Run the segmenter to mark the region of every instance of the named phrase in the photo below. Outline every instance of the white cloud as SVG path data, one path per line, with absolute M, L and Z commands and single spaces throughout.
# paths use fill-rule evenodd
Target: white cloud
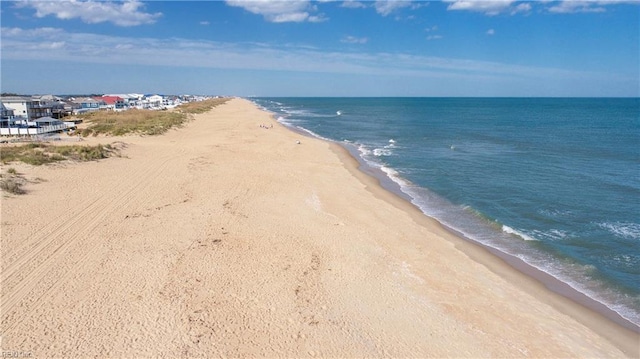
M 515 6 L 516 1 L 510 0 L 444 0 L 445 2 L 449 2 L 448 10 L 459 10 L 480 12 L 490 16 L 494 16 L 504 12 L 508 12 L 512 15 L 519 13 L 527 13 L 531 11 L 532 7 L 529 2 L 522 2 L 516 5 Z
M 353 8 L 353 9 L 373 7 L 377 13 L 383 16 L 387 16 L 403 8 L 407 8 L 416 9 L 421 7 L 428 6 L 428 2 L 408 0 L 382 0 L 368 1 L 346 0 L 339 6 L 345 8 Z M 415 16 L 410 15 L 406 19 L 415 19 Z M 396 16 L 395 20 L 401 20 L 401 17 Z M 372 2 L 372 5 L 367 4 Z
M 200 21 L 199 24 L 205 26 L 206 26 L 210 25 L 210 22 L 208 21 Z
M 254 14 L 262 15 L 267 21 L 276 23 L 291 22 L 319 22 L 327 20 L 323 15 L 311 15 L 310 12 L 317 11 L 317 8 L 311 4 L 310 0 L 253 0 L 249 1 L 243 0 L 226 0 L 227 5 L 240 7 Z
M 411 1 L 399 0 L 380 0 L 375 2 L 374 6 L 376 10 L 376 12 L 384 16 L 388 15 L 399 9 L 407 7 L 412 7 L 415 5 Z
M 348 8 L 365 8 L 368 6 L 363 3 L 359 1 L 351 0 L 345 0 L 341 5 L 341 7 Z
M 7 28 L 3 27 L 1 32 L 2 36 L 13 37 L 18 37 L 23 36 L 27 37 L 32 38 L 40 37 L 44 39 L 55 38 L 55 36 L 60 36 L 65 34 L 64 30 L 56 28 L 47 27 L 31 29 L 26 30 L 19 28 Z
M 548 8 L 548 11 L 554 13 L 576 13 L 599 12 L 606 12 L 606 6 L 621 4 L 629 4 L 640 5 L 640 2 L 636 1 L 621 1 L 613 0 L 607 1 L 585 0 L 573 0 L 569 1 L 561 1 Z
M 323 22 L 329 20 L 323 15 L 311 15 L 313 16 L 309 16 L 307 20 L 310 22 L 317 23 Z
M 496 15 L 508 9 L 514 1 L 510 0 L 445 0 L 445 2 L 449 2 L 451 4 L 446 8 L 449 10 L 461 10 L 481 12 L 487 15 Z
M 425 32 L 430 33 L 432 34 L 426 37 L 426 38 L 428 41 L 435 40 L 439 40 L 443 38 L 443 36 L 438 34 L 434 34 L 438 31 L 438 27 L 439 26 L 435 25 L 425 29 Z
M 640 1 L 636 0 L 568 0 L 556 1 L 552 0 L 528 1 L 502 0 L 442 0 L 449 3 L 447 10 L 456 10 L 480 12 L 490 16 L 494 16 L 503 13 L 508 13 L 512 15 L 519 13 L 530 13 L 533 7 L 533 4 L 542 7 L 546 7 L 549 12 L 554 13 L 606 12 L 606 6 L 621 4 L 631 4 L 640 5 Z
M 526 13 L 530 12 L 532 8 L 530 3 L 521 3 L 511 9 L 511 15 L 513 15 L 521 12 Z
M 143 11 L 144 4 L 136 0 L 114 3 L 115 2 L 83 1 L 72 0 L 70 1 L 26 1 L 15 3 L 19 7 L 28 7 L 36 10 L 36 16 L 41 18 L 46 16 L 53 15 L 60 19 L 66 20 L 78 18 L 84 22 L 90 24 L 106 22 L 110 22 L 118 26 L 122 26 L 127 27 L 153 23 L 163 14 L 159 13 L 150 14 Z
M 489 35 L 493 35 L 495 34 L 495 30 L 494 29 L 491 29 L 487 30 L 486 34 Z
M 606 10 L 601 7 L 592 7 L 593 3 L 588 2 L 584 1 L 573 1 L 569 2 L 567 1 L 563 1 L 548 8 L 549 12 L 554 13 L 565 13 L 588 12 L 603 12 Z
M 354 44 L 364 44 L 368 42 L 368 38 L 364 37 L 344 36 L 341 40 L 341 42 L 345 43 Z

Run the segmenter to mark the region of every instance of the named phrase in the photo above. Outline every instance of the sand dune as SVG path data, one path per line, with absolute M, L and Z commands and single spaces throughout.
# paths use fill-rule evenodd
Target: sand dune
M 278 125 L 270 116 L 244 99 L 235 99 L 160 137 L 97 138 L 85 142 L 125 142 L 121 157 L 86 163 L 72 163 L 42 167 L 11 165 L 29 178 L 41 178 L 47 181 L 27 186 L 28 195 L 2 198 L 1 351 L 26 352 L 38 357 L 99 357 L 184 356 L 267 357 L 638 357 L 638 336 L 552 293 L 482 250 L 452 235 L 404 201 L 381 189 L 374 180 L 357 171 L 355 162 L 337 145 L 301 136 Z M 275 124 L 271 129 L 260 128 L 261 124 Z

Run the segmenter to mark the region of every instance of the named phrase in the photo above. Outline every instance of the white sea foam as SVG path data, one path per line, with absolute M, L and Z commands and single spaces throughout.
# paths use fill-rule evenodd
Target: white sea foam
M 384 156 L 391 156 L 392 154 L 393 153 L 391 149 L 385 148 L 377 148 L 373 150 L 373 155 L 377 157 Z
M 538 209 L 538 213 L 545 216 L 552 218 L 560 217 L 564 217 L 572 215 L 572 212 L 568 210 L 556 209 Z
M 377 157 L 385 156 L 389 156 L 393 155 L 393 151 L 396 147 L 396 141 L 392 139 L 388 140 L 388 144 L 380 148 L 377 148 L 372 151 L 373 155 Z
M 405 193 L 411 196 L 411 195 L 412 194 L 408 193 L 407 189 L 410 185 L 410 183 L 406 180 L 400 176 L 400 173 L 393 169 L 385 166 L 380 166 L 380 169 L 393 181 L 399 185 L 401 190 Z
M 536 241 L 538 240 L 534 238 L 521 232 L 510 227 L 505 225 L 502 226 L 502 231 L 509 234 L 514 235 L 523 239 L 523 240 L 530 241 Z
M 544 239 L 554 241 L 559 240 L 563 240 L 571 236 L 570 232 L 564 230 L 554 229 L 550 229 L 546 231 L 536 230 L 532 230 L 530 236 L 536 238 Z
M 312 136 L 329 142 L 334 142 L 334 140 L 324 137 L 314 132 L 303 127 L 298 126 L 294 126 L 298 129 L 302 131 L 307 133 Z
M 636 223 L 612 222 L 606 222 L 597 224 L 601 227 L 617 236 L 627 239 L 640 239 L 640 224 Z
M 552 228 L 549 232 L 553 238 L 562 239 L 569 237 L 569 232 L 561 230 L 553 229 Z
M 358 144 L 357 146 L 358 150 L 363 158 L 366 160 L 368 159 L 365 157 L 372 154 L 372 152 L 366 145 L 362 144 Z
M 329 114 L 321 114 L 317 113 L 304 109 L 297 109 L 287 108 L 281 107 L 281 111 L 286 113 L 292 116 L 313 117 L 318 118 L 324 118 L 335 117 L 335 115 Z
M 294 125 L 292 120 L 281 116 L 277 118 L 277 122 L 278 122 L 286 126 L 288 126 L 293 127 Z
M 314 132 L 303 127 L 295 125 L 300 122 L 302 121 L 300 120 L 290 118 L 286 118 L 281 116 L 277 118 L 277 121 L 288 127 L 296 129 L 296 130 L 304 132 L 314 137 L 327 141 L 331 142 L 335 142 L 333 140 L 322 136 Z

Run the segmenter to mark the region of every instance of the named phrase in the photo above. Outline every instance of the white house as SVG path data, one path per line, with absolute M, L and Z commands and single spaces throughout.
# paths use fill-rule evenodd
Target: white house
M 28 97 L 14 96 L 2 96 L 0 100 L 6 108 L 13 110 L 14 116 L 22 118 L 26 121 L 31 119 L 31 110 L 33 107 L 33 103 L 32 99 Z
M 162 108 L 163 106 L 163 102 L 164 98 L 162 96 L 158 95 L 147 96 L 146 100 L 149 107 L 150 108 L 155 109 Z
M 3 121 L 2 125 L 0 128 L 0 135 L 5 136 L 25 136 L 40 135 L 50 133 L 65 131 L 71 128 L 75 128 L 77 126 L 72 122 L 65 122 L 49 117 L 42 117 L 31 121 L 29 121 L 24 124 L 19 124 L 13 123 L 9 120 Z
M 6 107 L 3 102 L 0 101 L 0 119 L 5 120 L 13 119 L 15 115 L 14 114 L 14 110 Z

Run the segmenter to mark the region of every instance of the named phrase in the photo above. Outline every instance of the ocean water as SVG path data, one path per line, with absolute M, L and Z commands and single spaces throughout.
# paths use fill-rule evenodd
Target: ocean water
M 255 103 L 272 113 L 284 124 L 355 149 L 367 164 L 380 169 L 399 186 L 404 195 L 425 213 L 470 239 L 512 255 L 568 284 L 576 290 L 603 304 L 631 322 L 640 325 L 640 99 L 545 98 L 252 98 Z

